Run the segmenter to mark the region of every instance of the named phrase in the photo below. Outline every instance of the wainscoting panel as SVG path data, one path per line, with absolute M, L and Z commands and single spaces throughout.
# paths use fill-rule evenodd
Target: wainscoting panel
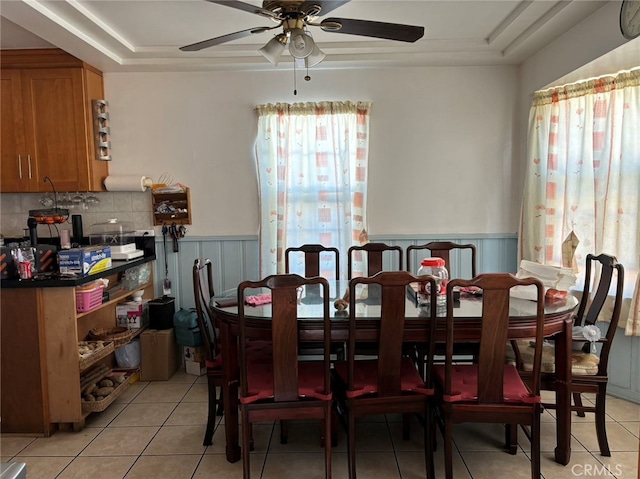
M 255 280 L 259 278 L 259 249 L 257 236 L 239 237 L 187 237 L 179 239 L 179 252 L 173 253 L 171 241 L 167 241 L 168 276 L 172 284 L 172 294 L 176 299 L 176 308 L 189 308 L 194 306 L 192 279 L 192 269 L 195 258 L 209 258 L 213 264 L 215 294 L 235 289 L 240 282 L 247 279 Z M 463 244 L 470 243 L 476 245 L 478 257 L 478 273 L 503 271 L 515 273 L 517 269 L 517 235 L 506 235 L 404 236 L 382 236 L 370 237 L 371 241 L 401 246 L 405 252 L 408 245 L 419 245 L 434 241 L 450 241 Z M 640 404 L 640 337 L 624 337 L 624 331 L 619 328 L 609 362 L 609 391 L 614 395 Z M 162 285 L 165 275 L 165 260 L 162 238 L 156 238 L 157 263 L 155 268 L 156 282 L 156 296 L 162 295 Z M 458 255 L 452 255 L 452 277 L 470 277 L 470 269 L 464 265 L 465 261 Z M 419 256 L 411 261 L 412 269 L 418 262 Z M 403 264 L 407 260 L 404 255 Z
M 214 270 L 214 287 L 217 295 L 235 289 L 240 282 L 247 279 L 255 280 L 259 278 L 259 249 L 257 236 L 237 237 L 187 237 L 179 239 L 179 252 L 173 252 L 171 240 L 166 241 L 167 251 L 168 275 L 172 284 L 172 294 L 176 299 L 176 307 L 189 308 L 194 306 L 192 283 L 192 267 L 196 258 L 208 258 L 212 261 Z M 458 243 L 471 243 L 476 245 L 478 256 L 478 272 L 505 271 L 515 273 L 517 269 L 517 235 L 500 235 L 409 236 L 378 236 L 369 238 L 374 242 L 381 242 L 402 247 L 404 252 L 409 245 L 419 245 L 434 241 L 450 241 Z M 162 285 L 165 275 L 165 258 L 162 237 L 156 239 L 157 262 L 155 270 L 156 278 L 156 295 L 162 295 Z M 462 254 L 452 255 L 452 277 L 471 278 L 471 272 Z M 411 261 L 412 267 L 419 265 L 419 260 L 427 254 L 419 254 Z M 403 255 L 403 263 L 405 267 L 406 256 Z M 385 264 L 384 268 L 390 268 L 391 264 Z M 341 262 L 345 262 L 347 258 L 341 258 Z

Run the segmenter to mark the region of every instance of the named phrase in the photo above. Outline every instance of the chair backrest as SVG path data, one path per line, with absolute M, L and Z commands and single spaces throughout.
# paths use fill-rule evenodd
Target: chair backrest
M 445 395 L 452 395 L 451 375 L 454 337 L 454 308 L 453 291 L 455 287 L 476 287 L 482 289 L 482 320 L 478 338 L 479 350 L 477 363 L 478 377 L 478 402 L 488 404 L 500 404 L 504 402 L 504 352 L 508 337 L 510 321 L 510 291 L 512 287 L 534 285 L 537 289 L 536 312 L 535 316 L 536 324 L 535 349 L 533 365 L 531 391 L 534 396 L 539 395 L 539 382 L 542 354 L 544 314 L 544 288 L 541 282 L 534 278 L 519 279 L 508 273 L 489 273 L 479 275 L 470 280 L 454 279 L 447 284 L 447 326 L 445 368 Z
M 268 315 L 267 308 L 271 313 L 271 339 L 273 352 L 272 356 L 274 396 L 274 402 L 298 400 L 299 391 L 298 364 L 298 350 L 299 338 L 297 320 L 298 322 L 299 288 L 320 285 L 323 302 L 323 316 L 324 348 L 323 359 L 325 376 L 322 394 L 329 394 L 331 390 L 330 379 L 330 348 L 331 330 L 329 306 L 330 302 L 329 285 L 327 280 L 321 277 L 305 278 L 295 274 L 270 275 L 260 281 L 244 281 L 238 287 L 238 308 L 241 391 L 241 396 L 246 397 L 249 393 L 247 386 L 247 350 L 248 342 L 253 336 L 246 317 L 247 308 L 245 301 L 247 294 L 258 289 L 269 290 L 271 297 L 270 308 L 263 307 L 262 315 Z
M 334 247 L 327 247 L 317 244 L 307 244 L 300 246 L 287 248 L 285 252 L 285 273 L 291 273 L 290 266 L 290 257 L 293 253 L 302 252 L 304 256 L 304 277 L 310 278 L 311 277 L 323 276 L 321 270 L 321 256 L 330 255 L 334 255 L 335 267 L 335 280 L 340 279 L 340 269 L 339 250 Z
M 211 299 L 215 296 L 214 291 L 212 265 L 210 259 L 195 259 L 193 269 L 193 285 L 195 306 L 197 317 L 198 325 L 202 335 L 205 349 L 206 359 L 211 362 L 219 352 L 219 344 L 211 307 Z
M 380 320 L 376 323 L 380 326 L 377 337 L 378 353 L 377 395 L 381 397 L 388 396 L 396 396 L 401 394 L 401 360 L 403 353 L 403 344 L 407 299 L 407 288 L 411 283 L 422 282 L 429 282 L 431 290 L 435 290 L 435 279 L 431 276 L 416 276 L 404 271 L 383 272 L 367 277 L 353 278 L 349 284 L 349 332 L 347 360 L 348 364 L 348 390 L 354 390 L 354 368 L 356 352 L 356 340 L 358 324 L 363 319 L 358 319 L 356 314 L 359 294 L 361 285 L 374 286 L 380 289 Z M 432 301 L 429 314 L 423 319 L 429 321 L 429 344 L 427 358 L 427 376 L 424 382 L 430 387 L 435 341 L 435 321 L 437 309 L 435 301 Z
M 446 241 L 448 242 L 432 242 L 422 245 L 411 245 L 407 247 L 406 254 L 406 270 L 412 272 L 412 259 L 415 255 L 414 251 L 429 249 L 431 257 L 438 257 L 444 259 L 449 278 L 453 278 L 451 270 L 451 259 L 452 249 L 462 254 L 462 250 L 469 250 L 471 258 L 470 271 L 471 279 L 477 275 L 477 264 L 476 247 L 472 244 L 460 244 Z M 417 270 L 419 266 L 416 264 L 415 269 Z M 460 261 L 460 269 L 463 269 Z M 419 259 L 416 259 L 419 264 Z
M 607 319 L 609 323 L 600 354 L 599 371 L 606 373 L 609 352 L 619 320 L 622 305 L 624 281 L 624 269 L 614 256 L 603 254 L 596 256 L 588 253 L 586 260 L 585 278 L 582 296 L 574 322 L 575 326 L 595 325 L 606 302 L 614 276 L 614 270 L 616 274 L 616 287 L 612 314 Z M 600 264 L 599 281 L 592 295 L 591 282 L 597 272 L 591 268 L 595 264 Z M 583 348 L 585 352 L 589 352 L 590 344 L 586 343 Z
M 366 265 L 367 267 L 365 276 L 372 276 L 379 272 L 383 271 L 384 252 L 389 252 L 392 261 L 395 254 L 399 271 L 403 269 L 402 250 L 400 246 L 393 246 L 377 242 L 379 243 L 368 243 L 363 245 L 350 247 L 348 251 L 348 279 L 352 279 L 353 269 L 353 263 L 366 251 L 367 259 Z

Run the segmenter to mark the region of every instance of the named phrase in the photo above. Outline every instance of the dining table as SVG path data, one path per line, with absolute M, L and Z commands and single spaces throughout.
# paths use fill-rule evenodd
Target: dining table
M 571 335 L 573 323 L 572 314 L 578 303 L 574 296 L 568 295 L 564 300 L 545 302 L 544 338 L 554 337 L 556 373 L 556 405 L 557 439 L 555 451 L 555 461 L 563 465 L 569 464 L 571 452 Z M 241 457 L 241 449 L 239 445 L 239 397 L 238 338 L 239 334 L 237 297 L 236 290 L 229 290 L 213 298 L 211 306 L 219 332 L 222 359 L 224 422 L 226 444 L 225 451 L 228 462 L 237 462 Z M 477 342 L 480 335 L 483 295 L 473 292 L 461 292 L 454 304 L 454 341 L 463 343 Z M 321 343 L 323 339 L 323 306 L 317 290 L 300 290 L 298 296 L 298 319 L 299 341 Z M 356 342 L 376 342 L 379 332 L 380 302 L 375 290 L 359 292 L 355 313 L 358 323 Z M 408 288 L 405 312 L 406 317 L 403 340 L 408 343 L 425 343 L 429 341 L 430 310 L 416 304 L 415 288 Z M 535 338 L 536 326 L 535 316 L 536 302 L 513 296 L 510 300 L 510 320 L 508 340 Z M 245 325 L 248 337 L 267 340 L 271 339 L 271 304 L 267 303 L 245 307 Z M 348 339 L 348 310 L 339 311 L 332 306 L 331 331 L 331 343 L 345 343 Z M 436 342 L 445 343 L 446 327 L 446 307 L 438 307 L 436 330 Z M 331 304 L 342 298 L 349 285 L 347 280 L 329 281 Z

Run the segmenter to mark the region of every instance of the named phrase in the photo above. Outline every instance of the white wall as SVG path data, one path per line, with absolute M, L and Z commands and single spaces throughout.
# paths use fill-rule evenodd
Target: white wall
M 253 107 L 261 103 L 332 100 L 372 100 L 369 185 L 369 229 L 371 234 L 450 233 L 457 232 L 479 234 L 516 232 L 521 199 L 514 195 L 514 152 L 517 148 L 518 117 L 518 67 L 427 67 L 402 69 L 311 71 L 312 82 L 304 82 L 299 72 L 298 95 L 293 96 L 293 72 L 285 72 L 110 73 L 105 75 L 105 90 L 111 117 L 112 162 L 111 174 L 144 174 L 157 180 L 164 171 L 191 188 L 193 222 L 188 233 L 198 235 L 252 235 L 258 232 L 258 197 L 253 155 L 256 119 Z

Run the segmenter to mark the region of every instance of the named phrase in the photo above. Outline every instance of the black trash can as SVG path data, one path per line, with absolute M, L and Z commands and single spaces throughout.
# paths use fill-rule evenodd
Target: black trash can
M 173 317 L 175 313 L 175 298 L 167 296 L 154 299 L 148 302 L 149 324 L 149 328 L 158 330 L 169 329 L 173 327 Z

